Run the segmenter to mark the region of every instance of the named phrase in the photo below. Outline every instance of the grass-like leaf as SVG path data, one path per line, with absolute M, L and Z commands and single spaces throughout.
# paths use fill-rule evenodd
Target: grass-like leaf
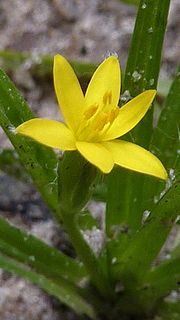
M 157 126 L 154 131 L 154 132 L 151 144 L 151 149 L 155 155 L 162 159 L 165 166 L 170 174 L 170 180 L 168 181 L 168 185 L 180 177 L 180 110 L 179 106 L 180 96 L 180 66 L 175 78 L 172 84 L 159 119 Z M 158 198 L 164 187 L 165 184 L 156 182 L 151 179 L 146 179 L 146 187 L 143 193 L 144 202 L 143 205 L 143 210 L 148 209 L 150 211 L 154 204 L 154 198 L 157 197 Z
M 165 1 L 157 0 L 141 0 L 139 6 L 136 22 L 128 58 L 123 87 L 123 92 L 127 90 L 132 98 L 146 89 L 156 88 L 159 73 L 161 53 L 165 30 L 167 22 L 167 18 L 170 0 Z M 120 224 L 123 222 L 130 227 L 132 232 L 138 229 L 141 225 L 142 213 L 140 207 L 142 200 L 142 192 L 144 187 L 144 176 L 141 174 L 130 172 L 120 169 L 109 175 L 108 190 L 107 223 L 107 227 L 110 231 L 111 227 L 109 224 Z M 145 117 L 131 133 L 131 138 L 134 142 L 147 148 L 148 149 L 153 130 L 153 109 L 151 108 Z M 115 223 L 114 222 L 112 216 L 114 216 Z
M 57 158 L 54 152 L 49 148 L 41 145 L 32 140 L 25 137 L 20 136 L 15 133 L 15 128 L 21 123 L 34 117 L 28 106 L 19 93 L 13 84 L 6 75 L 3 71 L 0 71 L 0 89 L 1 93 L 0 98 L 0 124 L 4 130 L 10 140 L 14 146 L 18 154 L 22 164 L 24 165 L 29 175 L 30 175 L 45 201 L 56 217 L 59 221 L 60 218 L 58 214 L 57 188 L 56 175 L 57 162 Z
M 42 272 L 49 277 L 56 279 L 64 277 L 65 278 L 72 282 L 78 282 L 83 278 L 87 276 L 84 267 L 74 260 L 54 248 L 49 246 L 40 240 L 33 236 L 11 225 L 6 221 L 0 217 L 0 251 L 8 256 L 26 264 L 30 266 L 35 270 L 42 273 Z
M 135 284 L 142 280 L 145 274 L 150 267 L 151 264 L 157 256 L 167 237 L 174 223 L 176 218 L 180 212 L 180 182 L 177 182 L 171 187 L 154 208 L 151 214 L 144 225 L 135 235 L 131 240 L 127 246 L 123 254 L 117 256 L 117 262 L 114 266 L 114 274 L 116 279 L 121 279 L 121 280 L 127 288 L 132 286 L 133 281 Z
M 154 269 L 147 274 L 144 280 L 144 286 L 142 289 L 140 294 L 141 300 L 143 304 L 146 308 L 147 310 L 150 308 L 154 307 L 159 301 L 159 299 L 163 297 L 169 293 L 173 290 L 177 290 L 179 288 L 180 274 L 179 270 L 180 264 L 180 253 L 179 256 L 175 259 L 170 259 L 170 260 L 163 263 L 159 266 L 154 268 Z
M 161 319 L 166 320 L 179 320 L 180 310 L 180 303 L 178 300 L 177 302 L 173 301 L 171 302 L 166 302 L 162 303 L 159 307 L 159 309 L 157 313 L 157 318 L 156 316 L 153 320 Z
M 12 149 L 1 149 L 0 147 L 0 170 L 5 173 L 18 179 L 24 182 L 29 182 L 30 180 L 30 178 L 24 168 L 20 162 L 19 158 L 16 151 Z
M 74 310 L 77 314 L 84 314 L 88 315 L 92 320 L 95 316 L 92 308 L 80 295 L 77 290 L 73 285 L 68 283 L 65 279 L 61 279 L 60 284 L 54 281 L 43 275 L 37 273 L 33 271 L 28 267 L 21 263 L 18 263 L 15 259 L 10 258 L 3 254 L 0 254 L 0 267 L 7 271 L 12 272 L 21 277 L 30 281 L 35 284 L 36 284 L 50 294 L 53 295 L 59 299 L 65 304 Z

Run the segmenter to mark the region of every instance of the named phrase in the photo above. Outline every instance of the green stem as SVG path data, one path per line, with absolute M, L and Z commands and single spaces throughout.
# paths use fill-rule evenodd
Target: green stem
M 77 224 L 76 219 L 77 215 L 73 215 L 66 212 L 61 212 L 63 218 L 64 224 L 64 225 L 73 245 L 78 255 L 83 262 L 88 272 L 93 283 L 98 289 L 101 295 L 105 297 L 109 296 L 109 292 L 111 291 L 110 285 L 107 280 L 100 267 L 98 260 L 91 249 L 87 243 L 84 239 L 82 234 Z

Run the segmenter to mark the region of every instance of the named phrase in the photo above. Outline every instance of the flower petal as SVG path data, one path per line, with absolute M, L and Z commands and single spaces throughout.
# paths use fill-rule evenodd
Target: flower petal
M 137 96 L 130 101 L 122 107 L 120 108 L 119 113 L 119 114 L 112 124 L 110 128 L 107 130 L 102 139 L 105 141 L 112 140 L 121 136 L 128 132 L 137 125 L 140 120 L 141 120 L 148 110 L 155 96 L 156 92 L 156 90 L 147 90 Z
M 102 103 L 103 101 L 103 97 L 106 97 L 106 95 L 110 94 L 110 97 L 111 103 L 114 107 L 118 105 L 119 98 L 120 94 L 120 68 L 118 59 L 114 56 L 110 56 L 110 57 L 104 60 L 97 69 L 92 77 L 87 89 L 85 97 L 86 102 L 86 106 L 89 106 L 98 104 L 98 105 Z
M 100 169 L 101 171 L 105 173 L 109 173 L 112 169 L 114 164 L 112 157 L 109 151 L 100 144 L 98 143 L 78 142 L 76 142 L 76 146 L 79 152 L 91 163 Z
M 54 66 L 53 70 L 55 90 L 59 105 L 65 121 L 68 126 L 75 132 L 81 120 L 84 109 L 85 101 L 83 93 L 78 80 L 72 68 L 65 58 L 59 54 L 54 57 Z
M 36 140 L 37 141 L 47 146 L 54 148 L 65 150 L 74 150 L 76 149 L 74 136 L 73 135 L 71 131 L 62 123 L 54 120 L 42 119 L 38 119 L 40 118 L 36 119 L 32 119 L 23 123 L 19 126 L 16 128 L 16 132 L 24 135 Z
M 143 148 L 135 144 L 126 141 L 120 140 L 116 140 L 114 141 L 104 142 L 103 145 L 111 153 L 115 163 L 119 165 L 128 169 L 147 174 L 166 180 L 167 178 L 167 173 L 160 160 L 151 153 Z

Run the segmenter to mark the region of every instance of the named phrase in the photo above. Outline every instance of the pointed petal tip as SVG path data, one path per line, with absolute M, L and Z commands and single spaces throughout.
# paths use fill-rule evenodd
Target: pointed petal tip
M 151 89 L 143 91 L 140 95 L 139 93 L 139 97 L 145 97 L 146 96 L 150 101 L 151 99 L 151 103 L 152 103 L 157 93 L 157 90 L 153 89 Z
M 103 141 L 106 141 L 115 139 L 127 133 L 135 127 L 141 120 L 149 109 L 153 101 L 156 94 L 156 90 L 152 89 L 153 90 L 146 90 L 129 101 L 119 109 L 119 114 L 114 120 L 112 124 L 108 130 L 105 133 L 103 137 Z
M 58 54 L 54 55 L 54 59 L 53 57 L 54 62 L 57 62 L 55 61 L 61 57 L 60 54 Z
M 157 157 L 147 150 L 133 143 L 123 140 L 113 140 L 115 141 L 103 142 L 102 144 L 111 154 L 113 158 L 115 164 L 116 164 L 127 169 L 131 170 L 152 176 L 164 180 L 166 180 L 168 177 L 167 173 L 163 165 L 159 159 Z
M 116 54 L 112 54 L 108 56 L 105 60 L 119 61 L 118 56 Z
M 59 63 L 67 62 L 67 61 L 64 56 L 60 55 L 61 54 L 56 54 L 54 57 L 54 67 L 56 63 L 61 64 Z
M 19 134 L 23 134 L 24 132 L 24 127 L 27 125 L 25 124 L 29 121 L 27 121 L 22 123 L 17 127 L 15 129 L 16 133 Z
M 118 67 L 119 69 L 120 65 L 119 59 L 117 55 L 118 54 L 112 53 L 114 54 L 111 54 L 105 57 L 102 62 L 101 62 L 99 66 L 108 64 L 116 64 Z
M 58 68 L 62 68 L 64 66 L 70 65 L 69 66 L 71 69 L 71 66 L 69 62 L 64 56 L 60 54 L 56 54 L 55 56 L 54 54 L 53 69 L 54 73 L 55 71 L 55 69 Z
M 99 104 L 100 108 L 104 108 L 103 102 L 103 98 L 106 93 L 107 92 L 111 92 L 112 97 L 111 101 L 111 105 L 117 106 L 118 104 L 120 94 L 121 80 L 121 73 L 120 66 L 118 58 L 114 55 L 111 55 L 103 60 L 99 65 L 92 77 L 87 88 L 85 96 L 86 105 L 89 106 Z
M 166 181 L 168 178 L 168 174 L 164 166 L 160 160 L 158 160 L 160 159 L 156 157 L 158 166 L 157 169 L 156 174 L 154 174 L 154 176 L 162 180 Z
M 54 56 L 54 60 L 58 58 L 60 55 L 61 54 L 55 54 Z
M 117 55 L 113 54 L 114 55 L 111 55 L 105 59 L 102 63 L 104 62 L 105 63 L 113 63 L 118 65 L 119 67 L 120 65 L 120 63 Z
M 19 130 L 20 124 L 19 126 L 15 128 L 15 131 L 17 134 L 20 133 Z
M 162 170 L 163 168 L 162 173 L 159 177 L 163 180 L 166 181 L 168 178 L 168 174 L 164 167 L 163 166 Z
M 59 106 L 64 118 L 65 122 L 68 126 L 70 128 L 74 131 L 76 131 L 82 119 L 83 112 L 85 103 L 84 95 L 77 77 L 72 67 L 66 58 L 59 54 L 54 56 L 53 74 L 55 91 Z
M 146 91 L 149 92 L 152 96 L 154 100 L 155 95 L 157 94 L 157 90 L 155 89 L 151 89 Z
M 109 174 L 112 170 L 114 168 L 108 168 L 110 169 L 105 168 L 107 169 L 101 168 L 100 170 L 105 174 Z
M 165 168 L 160 160 L 156 157 L 155 156 L 156 160 L 157 164 L 156 164 L 157 166 L 155 171 L 153 172 L 144 172 L 144 173 L 155 177 L 165 181 L 168 179 L 168 174 Z

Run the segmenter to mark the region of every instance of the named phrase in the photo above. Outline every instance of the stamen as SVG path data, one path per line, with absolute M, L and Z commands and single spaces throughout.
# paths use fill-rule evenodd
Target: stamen
M 119 108 L 117 107 L 113 109 L 109 112 L 109 115 L 108 119 L 110 123 L 112 123 L 118 115 L 119 113 Z
M 98 105 L 93 105 L 87 109 L 84 113 L 84 116 L 86 120 L 89 120 L 96 112 L 98 108 Z
M 96 120 L 96 123 L 95 121 L 93 128 L 95 129 L 93 130 L 101 131 L 105 125 L 108 121 L 108 115 L 105 113 L 101 113 Z
M 107 91 L 103 98 L 103 101 L 107 103 L 106 108 L 107 110 L 102 111 L 102 108 L 100 111 L 98 103 L 90 106 L 90 107 L 86 109 L 83 115 L 84 115 L 84 119 L 81 123 L 76 133 L 78 141 L 99 141 L 104 134 L 109 128 L 118 115 L 119 113 L 119 109 L 118 107 L 114 107 L 114 109 L 112 105 L 109 105 L 112 99 L 112 93 Z
M 103 104 L 105 105 L 113 103 L 112 102 L 112 91 L 106 91 L 106 92 L 103 97 Z

